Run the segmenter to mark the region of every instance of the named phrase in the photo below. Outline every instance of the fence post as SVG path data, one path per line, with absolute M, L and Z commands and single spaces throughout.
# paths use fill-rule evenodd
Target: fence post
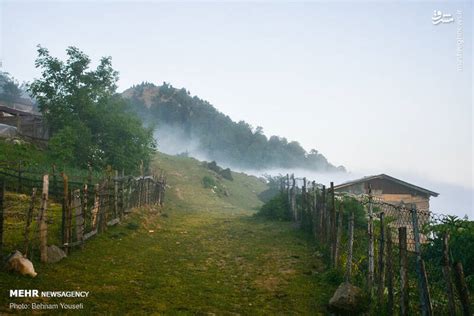
M 166 177 L 164 174 L 163 179 L 163 180 L 161 184 L 161 189 L 162 187 L 161 191 L 160 206 L 163 207 L 164 205 L 164 201 L 166 189 Z
M 384 212 L 379 212 L 380 224 L 380 231 L 378 265 L 378 285 L 377 289 L 378 307 L 382 311 L 384 300 L 384 288 L 385 290 L 384 282 L 385 272 L 384 274 L 385 264 L 385 257 L 384 259 L 385 251 L 385 241 L 384 237 L 385 233 L 384 222 Z
M 293 218 L 293 219 L 296 223 L 298 220 L 296 206 L 296 181 L 293 173 L 292 175 L 292 180 L 291 199 L 291 206 Z
M 118 216 L 118 179 L 118 170 L 115 170 L 114 187 L 114 218 L 117 218 Z
M 470 316 L 471 314 L 471 309 L 470 304 L 469 293 L 468 288 L 465 281 L 462 263 L 461 262 L 457 262 L 454 266 L 455 278 L 456 287 L 458 292 L 462 307 L 462 311 L 464 316 Z
M 446 285 L 446 294 L 448 298 L 448 306 L 449 314 L 452 316 L 456 315 L 456 311 L 454 297 L 453 285 L 451 279 L 451 270 L 449 256 L 449 233 L 445 233 L 443 236 L 443 249 L 442 270 Z
M 286 178 L 287 190 L 288 209 L 289 213 L 292 214 L 291 205 L 291 200 L 290 183 L 290 176 L 287 172 Z M 160 179 L 161 181 L 161 176 Z
M 418 216 L 416 206 L 414 204 L 411 211 L 412 215 L 412 220 L 414 239 L 415 243 L 416 263 L 416 271 L 418 278 L 418 283 L 420 295 L 420 300 L 422 315 L 432 315 L 432 309 L 431 300 L 428 287 L 428 283 L 425 268 L 424 262 L 421 256 L 421 248 L 419 232 L 418 220 Z
M 83 185 L 82 202 L 81 201 L 82 209 L 82 215 L 84 219 L 84 230 L 85 232 L 86 215 L 87 217 L 89 206 L 89 197 L 88 199 L 89 191 L 88 185 L 87 183 Z
M 408 267 L 407 244 L 407 227 L 399 227 L 398 231 L 399 233 L 399 255 L 400 277 L 400 316 L 407 316 L 409 313 L 409 295 L 408 272 Z
M 333 263 L 332 258 L 332 237 L 333 231 L 332 233 L 331 218 L 331 209 L 327 206 L 329 205 L 328 201 L 330 201 L 330 197 L 331 189 L 327 190 L 327 199 L 325 199 L 325 208 L 326 224 L 325 222 L 326 228 L 326 234 L 325 239 L 326 237 L 326 243 L 328 247 L 331 264 Z
M 62 224 L 61 228 L 62 232 L 62 247 L 66 254 L 68 253 L 68 246 L 69 236 L 68 234 L 69 230 L 67 226 L 68 226 L 68 215 L 69 201 L 68 196 L 69 198 L 68 176 L 64 173 L 62 173 L 63 183 L 63 189 L 62 210 Z
M 46 173 L 43 177 L 42 198 L 41 203 L 41 207 L 39 217 L 39 231 L 40 237 L 39 235 L 40 243 L 40 258 L 41 262 L 46 263 L 47 261 L 47 224 L 46 219 L 47 205 L 48 197 L 49 181 L 49 177 Z
M 369 218 L 368 219 L 368 235 L 369 239 L 368 258 L 368 278 L 367 283 L 369 295 L 372 296 L 372 292 L 374 279 L 374 238 L 373 234 L 374 230 L 373 224 L 372 193 L 372 189 L 369 183 L 369 196 L 368 209 L 369 207 L 368 214 Z
M 387 246 L 386 253 L 386 283 L 388 291 L 387 300 L 387 307 L 386 311 L 388 316 L 393 315 L 394 296 L 393 289 L 393 274 L 392 251 L 392 238 L 391 227 L 388 225 L 386 233 L 386 242 Z
M 124 179 L 123 172 L 122 170 L 122 175 L 120 183 L 120 202 L 121 200 L 120 206 L 120 210 L 119 214 L 121 221 L 123 218 L 123 217 L 125 210 L 126 205 L 125 204 L 125 192 Z
M 3 179 L 0 179 L 0 256 L 4 255 L 3 254 L 3 241 L 4 223 L 4 206 L 3 202 L 4 202 L 5 183 Z
M 331 190 L 331 207 L 330 222 L 331 232 L 330 236 L 331 242 L 331 254 L 332 264 L 334 268 L 336 265 L 336 240 L 337 236 L 336 225 L 336 212 L 335 199 L 334 182 L 330 182 Z
M 78 189 L 73 192 L 73 207 L 74 211 L 75 223 L 76 241 L 80 243 L 81 249 L 83 246 L 84 226 L 83 207 L 81 202 L 80 193 L 81 191 L 82 190 Z
M 30 234 L 30 227 L 33 217 L 34 208 L 35 206 L 36 188 L 33 188 L 32 191 L 30 203 L 26 219 L 26 224 L 24 234 L 24 257 L 28 257 L 29 248 Z
M 93 206 L 91 212 L 91 225 L 93 230 L 98 230 L 98 219 L 100 207 L 99 185 L 100 184 L 96 184 L 94 187 L 94 199 Z
M 326 189 L 325 185 L 323 185 L 322 192 L 321 206 L 320 219 L 319 226 L 320 224 L 320 230 L 319 228 L 320 234 L 320 242 L 325 243 L 326 241 L 326 232 L 327 228 L 325 224 L 326 218 Z
M 352 266 L 353 248 L 354 230 L 354 212 L 352 209 L 350 215 L 348 229 L 349 229 L 348 246 L 348 254 L 346 266 L 346 271 L 345 280 L 347 283 L 351 283 Z
M 313 181 L 312 184 L 313 199 L 312 200 L 312 209 L 313 235 L 314 239 L 317 240 L 318 233 L 318 223 L 317 225 L 318 219 L 318 201 L 317 196 L 318 192 L 315 181 Z
M 301 196 L 302 196 L 301 203 L 302 203 L 301 208 L 301 214 L 300 218 L 301 226 L 304 227 L 305 227 L 308 221 L 306 212 L 307 204 L 307 181 L 305 176 L 303 179 L 303 184 Z
M 342 202 L 341 201 L 339 208 L 338 221 L 336 237 L 335 246 L 334 263 L 334 267 L 337 268 L 338 266 L 339 256 L 339 252 L 340 244 L 342 236 L 343 215 L 343 211 L 344 207 Z

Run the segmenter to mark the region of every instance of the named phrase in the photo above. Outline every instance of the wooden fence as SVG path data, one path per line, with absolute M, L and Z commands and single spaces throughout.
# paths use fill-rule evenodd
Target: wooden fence
M 441 314 L 454 315 L 471 315 L 469 292 L 464 277 L 462 265 L 458 258 L 451 259 L 449 248 L 449 233 L 443 234 L 443 261 L 439 264 L 431 265 L 431 274 L 441 273 L 442 277 L 441 286 L 439 280 L 435 285 L 430 285 L 423 255 L 423 246 L 429 242 L 428 226 L 443 222 L 445 216 L 424 210 L 418 210 L 415 205 L 403 206 L 396 206 L 376 199 L 372 194 L 355 196 L 335 192 L 332 182 L 329 188 L 304 179 L 288 175 L 281 178 L 281 193 L 287 197 L 288 210 L 297 226 L 310 232 L 321 248 L 326 250 L 332 268 L 344 271 L 346 282 L 353 282 L 366 289 L 370 297 L 376 304 L 376 312 L 385 315 L 392 315 L 397 308 L 400 315 L 420 314 L 425 315 Z M 355 223 L 354 204 L 350 203 L 351 199 L 363 208 L 363 214 L 359 214 L 359 223 Z M 356 280 L 354 280 L 354 268 L 358 271 Z M 413 301 L 413 297 L 417 297 L 417 303 Z M 359 228 L 357 237 L 355 228 Z M 412 288 L 416 282 L 417 288 Z
M 43 174 L 40 179 L 34 177 L 35 173 L 29 173 L 25 170 L 8 168 L 4 166 L 0 170 L 0 254 L 4 254 L 14 250 L 20 250 L 30 258 L 37 257 L 43 262 L 47 262 L 47 245 L 55 244 L 68 253 L 74 248 L 82 248 L 83 244 L 90 238 L 105 231 L 108 227 L 118 224 L 133 208 L 154 205 L 163 205 L 165 196 L 166 180 L 163 172 L 158 176 L 149 175 L 136 177 L 132 176 L 119 175 L 117 171 L 108 174 L 100 180 L 95 181 L 92 177 L 85 178 L 84 182 L 71 181 L 65 173 L 58 175 Z

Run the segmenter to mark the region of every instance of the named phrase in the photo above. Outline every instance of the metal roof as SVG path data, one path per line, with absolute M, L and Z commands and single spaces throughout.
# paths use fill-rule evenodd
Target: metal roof
M 431 196 L 437 197 L 440 194 L 433 191 L 428 190 L 401 180 L 387 175 L 385 174 L 381 174 L 377 175 L 369 176 L 363 178 L 354 180 L 334 186 L 335 190 L 350 186 L 355 184 L 362 183 L 372 180 L 377 179 L 383 179 L 391 181 L 410 188 L 417 191 L 422 192 Z

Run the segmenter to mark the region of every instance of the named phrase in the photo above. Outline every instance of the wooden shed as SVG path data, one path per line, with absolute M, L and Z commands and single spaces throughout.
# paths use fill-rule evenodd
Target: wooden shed
M 47 142 L 49 138 L 49 131 L 44 121 L 43 117 L 39 114 L 20 110 L 16 109 L 6 106 L 0 104 L 0 123 L 16 127 L 19 134 L 23 137 L 33 141 L 43 142 Z
M 334 188 L 336 192 L 345 192 L 358 195 L 361 194 L 369 194 L 369 186 L 371 187 L 373 196 L 380 199 L 385 202 L 396 205 L 405 204 L 415 204 L 419 210 L 429 211 L 429 203 L 431 197 L 436 197 L 440 194 L 429 190 L 384 174 L 380 174 L 378 175 L 370 176 L 337 185 Z

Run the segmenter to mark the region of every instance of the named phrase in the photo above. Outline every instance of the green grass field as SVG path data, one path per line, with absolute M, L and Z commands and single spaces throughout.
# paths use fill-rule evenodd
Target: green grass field
M 252 216 L 262 203 L 256 196 L 266 188 L 266 184 L 259 178 L 233 173 L 234 181 L 220 179 L 194 159 L 173 157 L 158 153 L 153 168 L 165 170 L 168 182 L 164 209 L 148 208 L 135 210 L 124 222 L 87 242 L 83 250 L 76 250 L 67 258 L 56 264 L 44 265 L 34 262 L 38 275 L 34 279 L 4 272 L 0 272 L 0 313 L 9 313 L 8 303 L 83 303 L 84 309 L 79 311 L 55 310 L 58 313 L 105 314 L 190 314 L 226 315 L 243 314 L 302 314 L 313 315 L 325 312 L 325 306 L 332 292 L 318 275 L 325 268 L 318 258 L 313 256 L 315 248 L 309 237 L 294 228 L 287 222 L 273 222 Z M 82 290 L 91 292 L 88 298 L 35 299 L 9 298 L 9 289 L 68 290 Z M 218 194 L 202 186 L 202 178 L 207 175 L 212 177 L 228 191 L 228 196 Z

